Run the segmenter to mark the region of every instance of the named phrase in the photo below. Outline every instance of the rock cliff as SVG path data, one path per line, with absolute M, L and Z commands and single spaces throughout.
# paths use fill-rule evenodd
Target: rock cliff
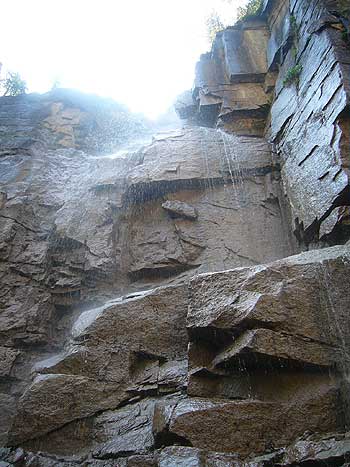
M 348 8 L 342 2 L 293 0 L 283 1 L 264 0 L 261 13 L 217 34 L 211 52 L 202 56 L 197 66 L 194 89 L 181 95 L 175 107 L 186 123 L 182 129 L 150 136 L 146 124 L 109 101 L 66 90 L 0 99 L 0 274 L 0 466 L 234 467 L 316 465 L 347 465 L 350 456 L 349 409 L 350 278 L 349 219 L 349 77 Z

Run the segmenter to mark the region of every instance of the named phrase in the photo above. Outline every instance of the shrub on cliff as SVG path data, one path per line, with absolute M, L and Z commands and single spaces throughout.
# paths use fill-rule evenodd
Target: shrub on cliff
M 10 70 L 7 74 L 5 79 L 0 80 L 0 86 L 4 97 L 5 96 L 15 96 L 20 95 L 25 93 L 27 89 L 26 83 L 21 77 L 19 73 L 15 72 L 10 72 Z
M 254 16 L 260 13 L 262 6 L 262 0 L 249 0 L 246 5 L 246 6 L 242 7 L 238 7 L 237 12 L 237 19 L 238 21 L 242 21 L 249 18 L 249 17 Z
M 210 45 L 214 41 L 216 34 L 217 33 L 223 30 L 225 27 L 218 14 L 215 10 L 212 10 L 212 11 L 206 20 L 207 36 Z

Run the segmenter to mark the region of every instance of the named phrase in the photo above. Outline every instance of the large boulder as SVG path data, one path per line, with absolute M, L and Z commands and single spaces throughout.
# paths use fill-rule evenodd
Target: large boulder
M 341 427 L 337 418 L 337 392 L 331 387 L 326 386 L 317 388 L 317 393 L 303 399 L 297 398 L 286 403 L 263 402 L 254 400 L 246 401 L 232 401 L 197 399 L 189 399 L 179 402 L 170 410 L 166 405 L 162 404 L 156 409 L 161 412 L 165 411 L 163 418 L 168 422 L 163 425 L 158 422 L 156 428 L 168 431 L 168 437 L 175 436 L 184 443 L 197 448 L 220 452 L 234 452 L 245 458 L 253 453 L 260 454 L 271 448 L 277 448 L 288 444 L 306 431 L 327 432 Z M 158 420 L 162 417 L 158 414 Z
M 24 393 L 19 402 L 18 411 L 11 432 L 12 442 L 24 441 L 44 435 L 72 421 L 93 415 L 102 410 L 116 408 L 121 402 L 132 398 L 134 394 L 161 392 L 186 386 L 186 366 L 187 336 L 185 323 L 187 311 L 187 288 L 183 286 L 158 288 L 123 299 L 117 299 L 101 307 L 83 312 L 73 325 L 72 332 L 72 340 L 67 347 L 67 351 L 36 364 L 35 369 L 38 375 Z

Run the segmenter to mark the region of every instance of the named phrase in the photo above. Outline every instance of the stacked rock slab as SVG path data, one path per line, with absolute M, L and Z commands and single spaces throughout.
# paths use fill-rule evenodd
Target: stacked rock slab
M 272 2 L 267 2 L 266 11 L 273 8 L 275 13 L 268 16 L 272 36 L 268 47 L 269 63 L 270 68 L 278 67 L 279 71 L 275 89 L 275 99 L 271 108 L 270 138 L 275 144 L 277 155 L 281 165 L 284 188 L 289 200 L 294 226 L 300 241 L 309 244 L 322 240 L 330 244 L 340 242 L 349 236 L 349 164 L 350 128 L 349 124 L 350 68 L 350 53 L 346 30 L 342 22 L 346 23 L 345 15 L 349 15 L 349 6 L 341 2 L 313 2 L 315 1 L 291 1 L 289 8 L 284 7 L 277 9 Z M 293 80 L 288 81 L 288 73 L 293 75 L 293 70 L 299 71 Z M 279 37 L 279 47 L 275 44 Z
M 183 94 L 178 100 L 175 107 L 180 117 L 208 126 L 213 126 L 218 121 L 222 127 L 237 134 L 260 136 L 264 134 L 264 129 L 269 108 L 269 86 L 265 84 L 268 68 L 267 69 L 266 51 L 269 34 L 266 22 L 260 18 L 253 18 L 248 21 L 226 29 L 216 35 L 211 52 L 202 55 L 196 67 L 196 77 L 192 94 L 188 92 Z
M 217 34 L 210 53 L 203 55 L 197 65 L 194 90 L 181 96 L 177 104 L 178 113 L 183 118 L 209 126 L 220 126 L 239 134 L 265 135 L 274 146 L 274 161 L 280 165 L 284 191 L 291 218 L 291 226 L 301 246 L 318 245 L 331 245 L 344 242 L 350 237 L 349 224 L 349 158 L 350 136 L 349 113 L 350 77 L 349 26 L 349 2 L 318 0 L 264 0 L 260 15 L 237 24 Z
M 155 351 L 135 349 L 135 367 L 149 365 L 151 382 L 128 380 L 124 388 L 123 365 L 132 358 L 126 343 L 115 348 L 123 357 L 112 371 L 119 375 L 117 379 L 99 381 L 104 370 L 95 368 L 95 377 L 91 368 L 74 380 L 70 372 L 77 362 L 85 362 L 80 344 L 69 351 L 69 370 L 64 368 L 70 331 L 73 322 L 82 309 L 103 308 L 117 297 L 171 282 L 186 282 L 192 274 L 270 261 L 293 253 L 278 197 L 278 171 L 272 163 L 269 146 L 263 139 L 232 136 L 210 129 L 190 129 L 161 136 L 136 153 L 118 152 L 97 157 L 95 145 L 90 153 L 58 143 L 59 133 L 52 129 L 46 134 L 46 118 L 53 104 L 66 114 L 71 106 L 53 96 L 30 96 L 7 98 L 2 102 L 9 118 L 8 128 L 4 117 L 2 146 L 13 148 L 1 158 L 2 195 L 0 216 L 1 228 L 1 270 L 2 278 L 0 344 L 3 363 L 1 367 L 1 440 L 6 444 L 9 430 L 18 410 L 22 394 L 30 385 L 36 395 L 30 404 L 32 408 L 13 423 L 28 427 L 29 432 L 38 436 L 54 428 L 43 413 L 38 414 L 38 428 L 29 428 L 33 407 L 41 407 L 39 400 L 43 394 L 54 404 L 57 388 L 68 394 L 79 390 L 85 399 L 77 404 L 77 412 L 69 406 L 63 411 L 62 400 L 57 399 L 56 423 L 68 423 L 73 419 L 117 406 L 142 387 L 181 388 L 186 375 L 184 354 L 169 360 Z M 40 370 L 33 381 L 31 374 L 36 375 L 38 362 L 48 360 L 55 370 Z M 72 131 L 80 134 L 87 130 L 76 122 Z M 102 348 L 96 352 L 103 359 L 106 355 Z
M 24 466 L 34 457 L 38 465 L 112 465 L 179 466 L 183 465 L 216 466 L 270 465 L 271 459 L 283 459 L 282 465 L 309 462 L 309 457 L 346 459 L 349 443 L 345 435 L 340 434 L 344 427 L 344 406 L 342 402 L 342 374 L 349 369 L 348 347 L 349 341 L 348 299 L 350 254 L 348 246 L 337 247 L 304 253 L 268 264 L 194 276 L 189 284 L 162 287 L 113 301 L 102 307 L 83 312 L 73 326 L 64 352 L 34 365 L 33 381 L 21 397 L 10 433 L 10 444 L 23 446 Z M 3 451 L 10 462 L 18 450 Z M 40 456 L 29 453 L 44 451 Z
M 44 96 L 32 95 L 0 99 L 0 222 L 1 228 L 0 359 L 0 466 L 225 467 L 319 465 L 346 465 L 350 458 L 349 421 L 349 277 L 350 254 L 347 233 L 348 82 L 346 76 L 349 55 L 344 36 L 346 7 L 339 2 L 265 1 L 261 15 L 219 33 L 210 54 L 202 56 L 197 68 L 194 92 L 183 94 L 176 108 L 192 124 L 184 129 L 160 135 L 133 153 L 117 146 L 124 140 L 119 110 L 102 100 L 104 112 L 96 114 L 100 100 L 64 91 Z M 291 256 L 299 250 L 291 236 L 295 229 L 301 247 L 340 244 Z M 137 121 L 131 121 L 133 131 L 144 132 Z

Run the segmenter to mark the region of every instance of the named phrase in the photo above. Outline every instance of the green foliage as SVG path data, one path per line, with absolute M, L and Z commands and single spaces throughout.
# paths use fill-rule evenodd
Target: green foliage
M 298 64 L 290 68 L 289 69 L 283 82 L 283 86 L 287 86 L 293 83 L 293 82 L 297 82 L 299 81 L 299 77 L 301 73 L 303 68 L 302 65 Z
M 237 19 L 238 21 L 242 21 L 249 18 L 250 17 L 258 15 L 261 11 L 262 7 L 262 0 L 248 0 L 248 2 L 246 6 L 242 7 L 238 7 L 237 12 Z
M 0 80 L 1 87 L 3 92 L 3 96 L 15 96 L 20 95 L 25 93 L 27 89 L 26 83 L 17 72 L 8 72 L 5 79 Z
M 297 29 L 297 24 L 296 17 L 293 15 L 291 15 L 290 18 L 290 23 L 292 31 L 296 31 Z
M 212 10 L 211 14 L 208 16 L 206 20 L 207 35 L 210 45 L 214 41 L 216 34 L 217 33 L 223 30 L 225 27 L 220 18 L 218 14 L 215 10 Z

